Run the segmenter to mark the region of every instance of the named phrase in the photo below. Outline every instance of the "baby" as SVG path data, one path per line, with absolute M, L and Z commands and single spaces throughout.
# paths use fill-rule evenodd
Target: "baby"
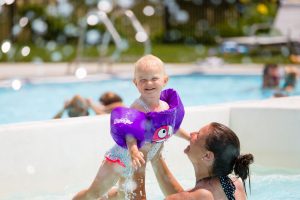
M 134 77 L 133 82 L 141 95 L 131 106 L 131 108 L 118 108 L 114 110 L 111 115 L 111 129 L 112 135 L 117 144 L 106 153 L 105 158 L 92 185 L 86 190 L 79 192 L 73 199 L 95 199 L 104 196 L 111 187 L 118 181 L 122 186 L 128 178 L 132 178 L 137 185 L 137 188 L 133 194 L 134 198 L 139 199 L 145 198 L 144 189 L 144 183 L 139 180 L 144 180 L 145 172 L 144 174 L 146 161 L 151 161 L 154 156 L 162 149 L 163 141 L 167 140 L 171 135 L 177 131 L 177 135 L 189 141 L 189 134 L 179 128 L 184 115 L 184 111 L 183 106 L 177 92 L 171 89 L 162 91 L 168 81 L 168 77 L 165 72 L 163 62 L 158 58 L 152 55 L 146 55 L 137 61 L 135 65 Z M 108 197 L 117 196 L 122 199 L 120 191 L 110 191 Z

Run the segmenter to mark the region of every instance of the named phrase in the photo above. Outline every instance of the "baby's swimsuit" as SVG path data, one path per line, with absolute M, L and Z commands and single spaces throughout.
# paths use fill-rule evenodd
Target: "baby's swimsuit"
M 220 177 L 219 177 L 221 185 L 225 194 L 226 194 L 228 200 L 235 200 L 234 193 L 236 188 L 235 187 L 235 186 L 232 181 L 228 176 L 222 176 Z
M 105 156 L 106 160 L 117 163 L 123 167 L 123 168 L 121 172 L 122 177 L 127 178 L 132 176 L 133 172 L 131 165 L 131 159 L 128 150 L 116 144 L 107 152 L 106 152 Z M 146 162 L 151 161 L 158 151 L 163 143 L 161 142 L 156 143 L 146 142 L 145 145 L 147 145 L 147 143 L 151 143 L 151 148 L 147 154 L 147 158 Z M 145 109 L 146 113 L 151 111 L 148 107 L 141 99 L 137 99 L 135 102 L 139 104 Z

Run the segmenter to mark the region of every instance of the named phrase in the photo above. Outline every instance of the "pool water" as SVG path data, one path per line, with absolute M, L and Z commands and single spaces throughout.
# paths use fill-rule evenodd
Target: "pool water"
M 248 179 L 246 183 L 247 194 L 249 200 L 283 200 L 281 199 L 290 200 L 300 200 L 300 174 L 298 170 L 292 170 L 272 169 L 260 166 L 255 165 L 251 165 L 251 193 L 250 191 L 248 181 Z M 153 176 L 147 176 L 146 181 L 146 187 L 147 191 L 151 191 L 151 193 L 148 192 L 147 196 L 149 200 L 160 200 L 164 199 L 164 197 L 160 190 L 156 180 L 152 174 L 151 170 L 147 170 L 147 173 Z M 195 183 L 193 171 L 192 167 L 186 166 L 186 169 L 190 169 L 185 171 L 185 176 L 180 177 L 176 176 L 183 188 L 187 190 L 193 187 Z M 190 161 L 183 160 L 187 163 Z
M 248 181 L 248 179 L 246 183 L 247 195 L 249 200 L 300 200 L 300 174 L 295 172 L 290 172 L 284 171 L 278 172 L 278 170 L 273 171 L 265 168 L 256 166 L 252 166 L 251 181 L 251 190 L 250 192 Z M 34 196 L 24 197 L 16 195 L 16 196 L 5 200 L 60 200 L 71 199 L 77 192 L 81 190 L 87 186 L 87 184 L 79 187 L 73 188 L 67 188 L 64 193 L 58 194 L 43 194 Z M 153 173 L 152 175 L 146 177 L 146 184 L 147 200 L 163 200 L 164 196 L 160 190 L 156 179 L 155 179 Z M 189 172 L 185 172 L 190 175 L 188 177 L 176 177 L 179 181 L 183 188 L 187 190 L 193 187 L 195 182 L 194 178 L 189 178 L 194 176 L 189 174 L 193 172 L 192 170 Z M 147 170 L 146 174 L 152 173 L 151 170 Z
M 91 98 L 97 102 L 99 97 L 104 91 L 113 91 L 121 95 L 126 105 L 130 105 L 138 96 L 137 90 L 130 79 L 113 78 L 115 79 L 92 82 L 67 83 L 35 84 L 25 84 L 20 90 L 16 91 L 10 88 L 0 88 L 0 105 L 1 109 L 0 116 L 0 124 L 4 124 L 20 122 L 44 120 L 51 119 L 63 106 L 64 102 L 75 94 L 79 94 L 87 98 Z M 192 74 L 188 75 L 171 76 L 167 88 L 175 88 L 179 93 L 185 106 L 189 106 L 204 105 L 245 100 L 263 99 L 271 97 L 274 91 L 261 89 L 261 77 L 249 75 L 213 75 Z M 292 94 L 300 94 L 300 86 L 299 82 L 296 91 Z

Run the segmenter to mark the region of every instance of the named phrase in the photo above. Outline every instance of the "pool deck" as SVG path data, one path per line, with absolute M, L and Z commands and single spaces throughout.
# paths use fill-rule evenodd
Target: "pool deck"
M 24 82 L 35 84 L 36 83 L 47 83 L 89 81 L 95 81 L 117 77 L 132 78 L 133 63 L 115 63 L 111 65 L 105 65 L 94 62 L 92 63 L 81 63 L 77 65 L 68 63 L 0 63 L 0 87 L 10 87 L 13 79 L 18 79 Z M 221 66 L 215 66 L 207 64 L 187 63 L 167 63 L 165 64 L 168 76 L 169 75 L 197 73 L 210 74 L 227 74 L 240 75 L 244 74 L 251 75 L 261 75 L 263 68 L 263 64 L 225 64 Z M 87 75 L 84 79 L 79 79 L 74 75 L 77 68 L 83 67 L 87 70 Z
M 65 82 L 86 81 L 101 80 L 113 77 L 121 77 L 130 78 L 132 75 L 133 63 L 116 63 L 109 66 L 104 65 L 100 65 L 96 63 L 82 63 L 78 66 L 83 67 L 87 70 L 87 76 L 83 79 L 78 79 L 74 74 L 77 67 L 68 63 L 0 63 L 0 87 L 6 87 L 10 86 L 13 79 L 20 79 L 21 81 L 33 83 L 50 82 Z M 254 75 L 261 74 L 263 65 L 258 64 L 241 65 L 235 64 L 227 64 L 220 67 L 212 66 L 206 66 L 193 63 L 165 63 L 166 68 L 168 75 L 185 74 L 195 73 L 214 74 L 252 74 Z

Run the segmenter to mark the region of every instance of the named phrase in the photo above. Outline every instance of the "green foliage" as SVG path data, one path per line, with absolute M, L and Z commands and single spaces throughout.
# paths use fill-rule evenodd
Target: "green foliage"
M 243 31 L 242 30 L 238 24 L 237 22 L 235 26 L 233 26 L 227 23 L 229 22 L 227 20 L 226 22 L 219 24 L 216 25 L 216 27 L 219 31 L 220 35 L 220 37 L 232 37 L 240 35 L 243 35 Z
M 30 12 L 32 13 L 34 18 L 37 17 L 44 16 L 46 12 L 45 11 L 45 6 L 44 6 L 40 4 L 24 4 L 22 7 L 18 8 L 18 15 L 21 16 L 25 16 Z
M 276 4 L 268 2 L 264 2 L 263 7 L 264 5 L 267 9 L 267 13 L 263 14 L 259 13 L 258 9 L 257 7 L 263 2 L 261 1 L 251 1 L 244 5 L 243 6 L 241 15 L 242 16 L 237 19 L 230 19 L 226 20 L 222 23 L 220 23 L 216 25 L 216 29 L 218 29 L 221 37 L 226 37 L 241 36 L 248 35 L 250 27 L 256 24 L 270 24 L 270 27 L 264 30 L 260 30 L 261 32 L 259 33 L 265 33 L 270 31 L 271 25 L 272 24 L 276 14 L 277 8 Z
M 179 24 L 172 27 L 166 32 L 164 17 L 164 10 L 161 6 L 160 14 L 149 17 L 145 16 L 142 12 L 143 8 L 150 3 L 143 1 L 139 1 L 133 9 L 135 14 L 147 31 L 149 31 L 152 45 L 152 53 L 159 56 L 166 62 L 194 62 L 199 59 L 205 59 L 206 56 L 219 56 L 224 58 L 227 62 L 243 62 L 249 56 L 253 62 L 265 62 L 272 58 L 282 63 L 289 62 L 287 57 L 281 56 L 281 52 L 277 49 L 271 53 L 271 58 L 269 53 L 263 54 L 252 52 L 248 55 L 240 55 L 236 54 L 228 55 L 222 55 L 217 51 L 212 55 L 209 53 L 209 49 L 217 49 L 217 46 L 212 47 L 218 37 L 227 37 L 247 35 L 251 26 L 258 23 L 267 23 L 272 24 L 277 10 L 277 6 L 273 1 L 243 0 L 242 3 L 242 9 L 237 12 L 237 8 L 232 5 L 228 7 L 219 7 L 209 8 L 211 14 L 207 15 L 205 7 L 201 7 L 201 13 L 194 13 L 190 15 L 190 20 L 185 24 Z M 96 6 L 96 0 L 94 4 L 86 5 L 86 0 L 70 0 L 74 7 L 74 11 L 70 17 L 66 17 L 49 15 L 46 10 L 46 6 L 41 4 L 23 4 L 18 7 L 18 12 L 15 16 L 17 22 L 20 17 L 31 15 L 32 19 L 40 18 L 47 23 L 48 28 L 46 34 L 38 35 L 33 31 L 30 23 L 24 29 L 14 44 L 15 51 L 13 59 L 5 54 L 0 54 L 0 61 L 14 61 L 19 62 L 40 60 L 46 62 L 52 62 L 54 53 L 61 54 L 61 59 L 55 61 L 69 62 L 73 61 L 76 57 L 76 45 L 79 37 L 67 35 L 64 30 L 67 25 L 71 24 L 78 28 L 78 21 L 84 17 L 89 9 Z M 134 38 L 135 32 L 128 20 L 124 16 L 120 16 L 115 21 L 116 28 L 122 37 L 128 40 L 129 48 L 123 53 L 118 61 L 123 62 L 133 62 L 139 57 L 144 54 L 144 48 L 143 44 L 136 42 Z M 99 45 L 90 45 L 84 44 L 82 57 L 97 60 L 99 56 Z M 29 44 L 31 50 L 30 55 L 24 58 L 20 52 L 22 47 Z M 102 34 L 106 29 L 102 23 L 92 27 L 88 26 L 88 30 L 93 29 L 97 30 Z M 49 41 L 54 41 L 57 45 L 55 49 L 49 50 L 45 47 Z M 108 56 L 114 52 L 116 47 L 111 44 L 108 50 Z M 66 54 L 64 48 L 70 44 L 73 52 Z M 262 6 L 267 12 L 259 12 L 258 5 Z M 199 23 L 199 18 L 208 23 L 203 25 Z M 213 13 L 219 13 L 225 11 L 225 12 L 217 17 Z M 210 46 L 203 46 L 198 44 L 205 44 Z M 63 38 L 61 41 L 57 38 Z
M 209 56 L 217 56 L 224 59 L 228 63 L 242 63 L 246 62 L 261 63 L 271 62 L 282 63 L 288 63 L 290 62 L 288 58 L 283 56 L 278 50 L 262 50 L 254 51 L 247 55 L 235 54 L 223 54 L 219 52 L 217 46 L 190 45 L 174 44 L 166 44 L 154 43 L 152 46 L 152 54 L 159 56 L 164 62 L 173 63 L 179 63 L 194 62 L 205 59 Z M 14 61 L 15 62 L 30 62 L 34 61 L 50 62 L 54 62 L 52 57 L 55 52 L 61 54 L 61 60 L 56 60 L 59 62 L 73 62 L 76 57 L 76 46 L 70 44 L 69 46 L 72 50 L 66 54 L 64 49 L 67 45 L 59 45 L 53 50 L 48 50 L 43 46 L 39 47 L 34 44 L 30 45 L 31 51 L 27 57 L 23 57 L 20 52 L 23 45 L 14 46 L 15 52 L 14 59 L 9 59 L 7 55 L 5 54 L 0 55 L 0 62 Z M 129 46 L 128 50 L 122 53 L 121 56 L 117 62 L 134 62 L 144 54 L 144 46 L 134 43 Z M 97 62 L 100 56 L 98 46 L 85 46 L 81 55 L 80 55 L 82 59 Z M 116 50 L 115 46 L 111 45 L 108 50 L 109 57 Z
M 59 35 L 64 35 L 64 28 L 67 23 L 62 17 L 52 16 L 47 16 L 45 22 L 46 20 L 47 26 L 48 24 L 48 29 L 45 35 L 44 39 L 47 40 L 56 40 Z

